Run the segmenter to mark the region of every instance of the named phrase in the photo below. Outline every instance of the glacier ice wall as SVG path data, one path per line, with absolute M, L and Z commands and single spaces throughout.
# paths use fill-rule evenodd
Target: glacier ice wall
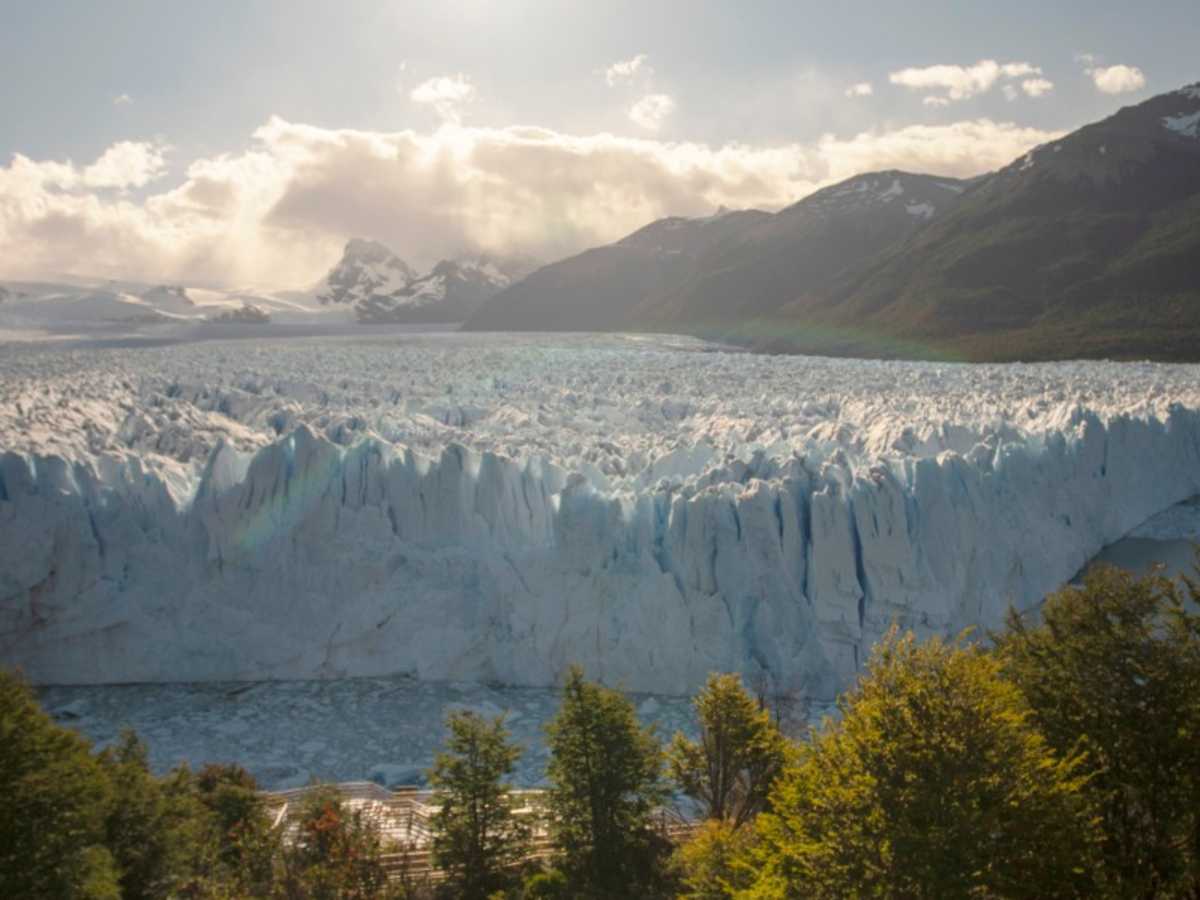
M 8 376 L 11 409 L 0 408 L 0 432 L 12 448 L 0 455 L 0 660 L 45 683 L 323 678 L 408 672 L 420 678 L 547 685 L 572 661 L 629 690 L 690 692 L 713 670 L 740 671 L 825 700 L 849 682 L 871 646 L 893 622 L 930 634 L 998 624 L 1009 604 L 1025 608 L 1069 578 L 1094 554 L 1153 514 L 1200 492 L 1200 410 L 1188 367 L 1033 367 L 1040 406 L 1010 385 L 1004 402 L 966 422 L 883 412 L 910 401 L 914 364 L 872 364 L 866 389 L 848 380 L 837 403 L 805 387 L 815 374 L 839 381 L 857 370 L 845 361 L 774 361 L 674 348 L 628 349 L 581 367 L 621 363 L 631 394 L 614 401 L 600 382 L 591 398 L 544 393 L 556 378 L 576 377 L 581 364 L 566 357 L 527 375 L 541 400 L 504 398 L 495 383 L 531 366 L 523 343 L 480 387 L 469 344 L 449 356 L 469 369 L 431 377 L 429 384 L 473 382 L 473 394 L 447 407 L 444 390 L 417 390 L 410 376 L 333 390 L 355 394 L 352 416 L 315 386 L 282 378 L 275 358 L 255 391 L 241 374 L 222 387 L 188 388 L 178 377 L 181 361 L 168 355 L 138 357 L 162 376 L 109 374 L 92 358 L 39 378 Z M 976 367 L 945 367 L 926 387 L 930 397 L 979 396 Z M 719 400 L 729 408 L 698 408 L 698 397 L 721 395 L 722 372 L 765 366 L 766 378 Z M 1126 379 L 1094 408 L 1074 403 L 1073 379 Z M 440 344 L 431 358 L 419 347 L 384 348 L 386 359 L 447 360 Z M 562 410 L 589 404 L 599 429 L 586 430 Z M 400 392 L 403 416 L 363 401 Z M 555 422 L 557 445 L 546 447 L 530 419 Z M 189 349 L 197 366 L 242 349 Z M 661 391 L 666 366 L 675 380 L 691 367 L 688 386 Z M 605 396 L 626 415 L 595 414 Z M 902 386 L 894 396 L 877 395 L 883 383 Z M 636 412 L 652 396 L 654 417 Z M 583 342 L 576 357 L 601 351 Z M 804 418 L 803 435 L 786 427 Z

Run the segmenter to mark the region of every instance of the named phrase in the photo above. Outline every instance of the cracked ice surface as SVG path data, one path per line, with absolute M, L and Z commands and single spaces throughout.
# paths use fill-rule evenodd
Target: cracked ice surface
M 341 678 L 405 674 L 424 679 L 549 686 L 571 661 L 631 690 L 685 694 L 713 670 L 738 671 L 823 700 L 848 683 L 873 642 L 895 621 L 927 634 L 998 623 L 1009 603 L 1027 607 L 1072 576 L 1088 559 L 1156 513 L 1200 492 L 1200 369 L 1194 366 L 1094 363 L 977 366 L 760 356 L 728 352 L 684 338 L 426 333 L 398 337 L 214 342 L 139 349 L 68 349 L 20 344 L 0 348 L 0 659 L 43 683 Z
M 513 778 L 519 786 L 533 786 L 543 781 L 549 754 L 542 727 L 556 712 L 560 698 L 557 690 L 420 682 L 396 677 L 242 684 L 215 683 L 48 687 L 38 690 L 41 703 L 61 724 L 84 732 L 100 748 L 113 744 L 123 728 L 132 727 L 147 744 L 151 766 L 160 774 L 183 761 L 196 768 L 207 762 L 237 762 L 251 771 L 265 789 L 303 786 L 313 778 L 323 781 L 375 780 L 389 787 L 422 784 L 445 735 L 440 723 L 451 709 L 468 709 L 489 717 L 503 713 L 514 740 L 525 749 Z M 669 738 L 677 729 L 691 734 L 695 727 L 689 698 L 634 696 L 641 719 L 656 726 L 660 737 Z

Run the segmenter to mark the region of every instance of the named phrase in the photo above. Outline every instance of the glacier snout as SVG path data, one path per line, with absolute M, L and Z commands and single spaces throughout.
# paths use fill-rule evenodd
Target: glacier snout
M 631 690 L 687 693 L 713 669 L 768 676 L 776 686 L 826 700 L 850 681 L 874 641 L 894 622 L 928 634 L 999 624 L 1008 605 L 1029 606 L 1073 575 L 1095 553 L 1155 513 L 1200 492 L 1200 413 L 1175 404 L 1161 417 L 1070 411 L 1053 429 L 956 452 L 852 462 L 844 453 L 761 452 L 708 466 L 702 477 L 612 488 L 535 455 L 522 460 L 452 442 L 432 454 L 371 436 L 343 447 L 305 425 L 254 450 L 218 443 L 186 490 L 134 454 L 58 455 L 11 451 L 0 457 L 0 659 L 44 683 L 320 678 L 407 672 L 424 679 L 491 680 L 523 685 L 550 685 L 569 662 Z

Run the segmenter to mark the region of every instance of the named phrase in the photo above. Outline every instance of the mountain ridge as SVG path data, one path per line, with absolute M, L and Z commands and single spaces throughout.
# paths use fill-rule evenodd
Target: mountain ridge
M 742 344 L 759 350 L 843 355 L 998 360 L 1109 356 L 1200 360 L 1200 82 L 1138 103 L 1033 149 L 995 172 L 964 180 L 890 170 L 859 175 L 811 194 L 774 214 L 759 213 L 693 253 L 685 265 L 624 268 L 635 244 L 681 220 L 661 219 L 619 241 L 553 264 L 504 289 L 464 326 L 471 330 L 641 330 L 682 332 Z

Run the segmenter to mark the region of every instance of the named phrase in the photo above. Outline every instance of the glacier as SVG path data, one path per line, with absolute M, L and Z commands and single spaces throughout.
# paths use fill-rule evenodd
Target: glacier
M 852 680 L 873 644 L 894 623 L 926 635 L 997 626 L 1009 606 L 1030 609 L 1101 550 L 1154 515 L 1200 493 L 1200 370 L 1196 366 L 1090 362 L 1025 365 L 970 365 L 759 356 L 665 336 L 422 334 L 98 348 L 8 344 L 0 352 L 0 660 L 41 684 L 319 679 L 405 675 L 424 680 L 551 686 L 570 662 L 630 691 L 688 694 L 712 671 L 737 671 L 776 690 L 827 701 Z

